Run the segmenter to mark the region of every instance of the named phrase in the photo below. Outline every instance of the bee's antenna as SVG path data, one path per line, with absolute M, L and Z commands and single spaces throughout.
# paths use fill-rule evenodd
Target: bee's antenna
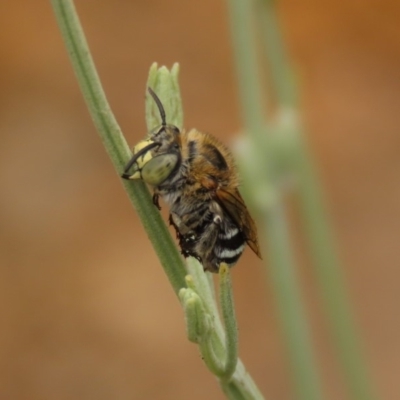
M 160 99 L 159 98 L 153 90 L 149 87 L 148 86 L 148 91 L 151 96 L 155 102 L 159 110 L 162 123 L 162 126 L 166 127 L 166 116 L 165 111 Z

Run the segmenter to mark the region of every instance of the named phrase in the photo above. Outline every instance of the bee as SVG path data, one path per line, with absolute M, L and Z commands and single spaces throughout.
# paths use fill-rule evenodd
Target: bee
M 193 256 L 201 262 L 205 271 L 217 272 L 222 261 L 232 267 L 238 260 L 246 244 L 261 258 L 257 235 L 256 227 L 238 190 L 239 182 L 233 158 L 228 149 L 214 137 L 194 129 L 187 131 L 181 130 L 177 127 L 166 122 L 166 114 L 160 99 L 149 86 L 148 91 L 158 108 L 162 123 L 148 134 L 147 138 L 138 143 L 134 148 L 132 157 L 125 167 L 122 177 L 129 180 L 141 179 L 154 187 L 153 202 L 160 210 L 159 201 L 160 196 L 169 207 L 169 222 L 175 228 L 182 254 L 186 257 Z

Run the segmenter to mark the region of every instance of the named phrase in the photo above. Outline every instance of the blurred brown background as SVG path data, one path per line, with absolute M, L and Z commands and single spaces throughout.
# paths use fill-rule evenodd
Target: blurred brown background
M 34 399 L 223 399 L 216 382 L 202 363 L 196 347 L 186 341 L 182 311 L 97 136 L 80 93 L 56 25 L 49 2 L 3 1 L 0 6 L 0 139 L 0 317 L 0 399 Z M 304 1 L 279 1 L 279 10 L 287 42 L 301 79 L 305 122 L 308 129 L 308 139 L 317 161 L 333 221 L 350 294 L 369 365 L 382 399 L 400 398 L 400 327 L 398 282 L 400 278 L 399 217 L 400 195 L 400 2 L 392 0 Z M 134 144 L 144 136 L 144 91 L 148 68 L 153 61 L 170 66 L 177 60 L 181 65 L 181 86 L 185 109 L 185 125 L 212 132 L 228 142 L 240 128 L 237 94 L 225 2 L 209 0 L 194 3 L 186 1 L 91 1 L 77 1 L 77 6 L 100 75 L 113 110 L 130 143 Z M 240 356 L 268 399 L 293 399 L 284 350 L 270 287 L 260 264 L 248 250 L 233 273 L 240 332 Z M 309 268 L 305 262 L 301 269 L 320 366 L 329 399 L 344 399 L 344 388 L 329 339 L 328 330 Z

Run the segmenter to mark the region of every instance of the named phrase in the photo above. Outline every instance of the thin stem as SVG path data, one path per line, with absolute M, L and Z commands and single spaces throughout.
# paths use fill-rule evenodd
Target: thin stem
M 282 205 L 278 201 L 269 214 L 265 216 L 264 227 L 269 250 L 270 266 L 270 275 L 279 311 L 279 314 L 285 337 L 296 387 L 299 399 L 310 400 L 318 400 L 323 398 L 318 371 L 315 364 L 313 349 L 311 344 L 309 328 L 306 320 L 304 306 L 301 300 L 301 294 L 297 279 L 293 257 L 290 247 L 290 241 L 286 218 Z
M 237 73 L 242 114 L 244 124 L 250 134 L 254 140 L 258 141 L 265 130 L 265 121 L 263 116 L 265 108 L 259 69 L 258 64 L 254 38 L 254 26 L 252 22 L 252 1 L 234 0 L 228 0 L 228 11 L 230 15 L 231 33 L 236 67 Z
M 262 38 L 262 45 L 264 46 L 270 73 L 271 75 L 270 82 L 276 94 L 279 106 L 294 106 L 297 102 L 297 92 L 295 87 L 293 74 L 290 65 L 287 61 L 287 55 L 284 47 L 277 14 L 275 0 L 255 0 L 256 4 L 256 15 L 260 29 Z
M 223 327 L 222 323 L 218 315 L 218 309 L 215 297 L 213 286 L 213 282 L 208 279 L 209 273 L 205 273 L 200 263 L 194 258 L 191 257 L 187 259 L 187 265 L 189 277 L 192 277 L 193 283 L 193 289 L 199 294 L 200 294 L 206 308 L 210 314 L 218 317 L 214 319 L 214 323 L 218 332 L 223 332 Z
M 262 229 L 268 239 L 267 243 L 270 260 L 270 271 L 281 320 L 286 338 L 286 344 L 299 398 L 304 400 L 321 399 L 322 393 L 320 380 L 314 357 L 309 330 L 296 275 L 296 269 L 291 242 L 287 231 L 285 214 L 279 198 L 279 192 L 275 183 L 274 168 L 275 156 L 266 142 L 264 124 L 264 109 L 261 103 L 261 96 L 260 91 L 261 85 L 259 77 L 252 20 L 253 14 L 252 1 L 230 0 L 228 2 L 239 86 L 239 96 L 242 102 L 244 125 L 251 141 L 252 154 L 251 159 L 258 163 L 258 170 L 266 173 L 264 181 L 254 179 L 248 183 L 248 188 L 252 190 L 253 197 L 260 198 L 261 186 L 266 186 L 264 193 L 272 192 L 269 202 L 269 209 L 260 207 L 259 211 L 262 216 Z
M 237 350 L 233 348 L 233 344 L 238 340 L 234 338 L 237 333 L 236 322 L 234 314 L 229 272 L 222 277 L 223 295 L 225 304 L 221 304 L 221 308 L 230 316 L 225 315 L 224 320 L 229 319 L 226 329 L 231 329 L 231 332 L 225 332 L 220 318 L 212 289 L 207 275 L 198 261 L 190 257 L 187 262 L 190 275 L 186 278 L 188 289 L 181 289 L 181 301 L 184 301 L 184 295 L 187 290 L 193 290 L 202 301 L 204 313 L 207 313 L 207 317 L 196 315 L 196 318 L 202 317 L 204 321 L 210 321 L 211 325 L 211 329 L 207 334 L 207 340 L 201 343 L 200 350 L 204 358 L 209 357 L 206 361 L 207 365 L 211 362 L 211 367 L 215 370 L 215 374 L 220 377 L 219 382 L 222 389 L 229 399 L 236 400 L 263 400 L 264 398 L 244 366 L 240 359 L 237 359 Z M 186 313 L 186 319 L 187 323 L 192 323 L 198 326 L 204 326 L 207 324 L 201 323 L 197 324 L 196 321 L 188 321 L 188 316 Z M 230 335 L 229 342 L 231 348 L 227 351 L 226 335 Z M 236 364 L 234 370 L 233 375 L 230 375 L 234 364 Z M 225 365 L 221 364 L 221 360 L 225 360 Z M 195 329 L 190 329 L 191 333 Z M 216 355 L 218 362 L 214 358 Z M 236 357 L 237 362 L 233 361 Z
M 207 276 L 210 273 L 204 273 L 203 268 L 198 261 L 192 258 L 188 260 L 189 275 L 186 279 L 188 287 L 193 290 L 199 295 L 203 302 L 204 312 L 212 322 L 213 328 L 210 333 L 204 334 L 200 339 L 199 344 L 202 355 L 205 362 L 213 373 L 222 379 L 228 381 L 234 372 L 237 362 L 237 330 L 232 290 L 230 283 L 229 271 L 220 273 L 220 300 L 221 308 L 224 314 L 225 330 L 222 324 L 212 288 Z M 201 317 L 206 320 L 206 316 L 197 315 L 198 321 Z M 195 323 L 200 326 L 205 324 Z
M 220 385 L 224 393 L 229 393 L 228 398 L 234 400 L 264 400 L 264 398 L 253 380 L 250 375 L 246 370 L 242 361 L 238 359 L 235 372 L 231 379 L 227 382 L 226 380 L 220 380 Z
M 298 195 L 300 202 L 302 217 L 311 253 L 314 259 L 314 267 L 335 343 L 349 390 L 353 399 L 364 400 L 371 400 L 376 398 L 373 382 L 369 377 L 354 323 L 342 274 L 342 268 L 339 261 L 323 204 L 321 191 L 311 157 L 301 134 L 301 126 L 297 122 L 296 131 L 296 142 L 292 145 L 299 185 Z M 274 0 L 256 0 L 258 6 L 257 13 L 259 24 L 261 28 L 262 38 L 272 77 L 271 81 L 277 94 L 279 107 L 295 106 L 297 93 L 284 42 L 279 27 Z
M 322 197 L 313 166 L 304 144 L 299 144 L 299 197 L 304 225 L 311 252 L 314 259 L 315 271 L 320 287 L 320 291 L 331 327 L 336 346 L 348 387 L 353 399 L 362 400 L 372 400 L 377 398 L 373 382 L 369 377 L 351 312 L 347 293 L 345 289 L 344 280 L 341 273 L 342 269 L 333 245 L 334 241 L 330 230 L 323 204 Z
M 225 264 L 221 264 L 219 273 L 220 285 L 220 301 L 221 309 L 225 330 L 225 356 L 224 375 L 224 379 L 229 380 L 233 374 L 236 368 L 238 357 L 238 331 L 234 307 L 232 286 L 229 267 Z
M 53 8 L 78 81 L 90 113 L 99 134 L 119 176 L 130 157 L 131 153 L 110 108 L 100 82 L 98 75 L 91 57 L 90 52 L 72 0 L 52 0 Z M 134 206 L 159 258 L 162 265 L 176 293 L 185 285 L 184 279 L 186 272 L 182 259 L 164 222 L 152 203 L 151 196 L 144 183 L 139 182 L 122 182 L 131 202 Z

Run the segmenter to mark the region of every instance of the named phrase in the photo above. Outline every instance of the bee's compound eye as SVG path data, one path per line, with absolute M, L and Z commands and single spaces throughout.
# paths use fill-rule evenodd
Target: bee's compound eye
M 171 173 L 175 167 L 178 161 L 178 156 L 175 154 L 164 153 L 153 158 L 144 165 L 141 172 L 142 179 L 149 184 L 156 186 L 162 183 Z

